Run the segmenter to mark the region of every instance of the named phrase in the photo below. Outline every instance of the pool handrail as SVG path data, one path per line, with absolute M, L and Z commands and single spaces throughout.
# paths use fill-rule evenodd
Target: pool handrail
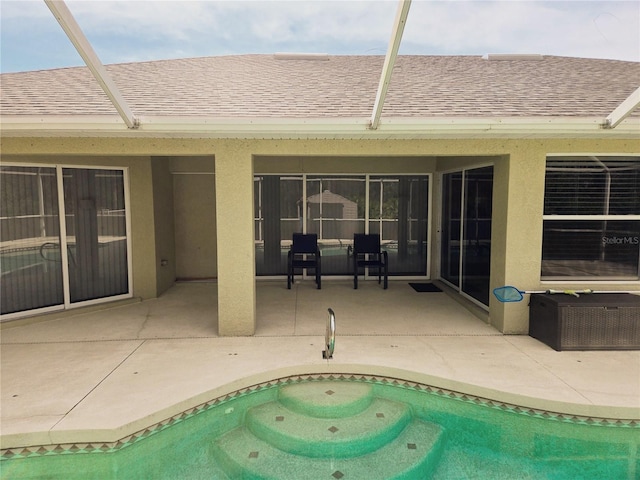
M 335 337 L 336 325 L 335 314 L 333 310 L 329 307 L 325 335 L 325 350 L 323 350 L 323 358 L 328 360 L 333 358 L 333 354 L 335 347 Z

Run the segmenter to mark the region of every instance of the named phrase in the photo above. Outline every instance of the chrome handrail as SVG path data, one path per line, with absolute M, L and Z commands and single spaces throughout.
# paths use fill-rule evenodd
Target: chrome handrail
M 328 310 L 328 317 L 326 326 L 325 339 L 325 348 L 326 348 L 323 352 L 323 359 L 332 359 L 335 346 L 335 335 L 336 327 L 335 314 L 330 307 Z

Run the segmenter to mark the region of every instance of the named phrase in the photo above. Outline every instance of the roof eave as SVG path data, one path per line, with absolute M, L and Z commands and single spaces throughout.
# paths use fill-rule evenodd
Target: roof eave
M 341 118 L 228 118 L 141 116 L 139 128 L 134 130 L 128 128 L 119 116 L 49 116 L 1 115 L 0 120 L 0 133 L 2 137 L 68 137 L 203 138 L 324 139 L 408 139 L 431 138 L 563 138 L 589 137 L 620 138 L 640 138 L 640 117 L 628 117 L 614 129 L 603 128 L 602 117 L 477 117 L 383 118 L 377 131 L 368 128 L 370 119 L 363 117 Z

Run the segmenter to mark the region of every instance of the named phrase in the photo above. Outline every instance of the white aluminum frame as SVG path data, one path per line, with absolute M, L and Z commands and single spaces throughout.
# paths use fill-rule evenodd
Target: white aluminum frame
M 373 111 L 369 124 L 369 128 L 374 130 L 378 128 L 382 111 L 389 86 L 395 62 L 406 23 L 411 3 L 411 0 L 399 0 L 399 2 L 392 33 L 384 63 L 374 104 Z

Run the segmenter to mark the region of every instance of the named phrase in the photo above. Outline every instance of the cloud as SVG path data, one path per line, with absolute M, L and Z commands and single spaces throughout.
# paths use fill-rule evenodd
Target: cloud
M 640 61 L 640 3 L 624 1 L 555 1 L 551 2 L 531 1 L 467 1 L 455 2 L 438 1 L 434 2 L 417 2 L 412 5 L 404 35 L 401 53 L 425 53 L 448 52 L 452 54 L 525 53 L 623 59 Z
M 183 1 L 105 0 L 68 0 L 67 5 L 104 64 L 171 58 L 251 53 L 298 52 L 319 52 L 333 54 L 386 54 L 398 5 L 397 0 L 216 0 Z M 640 61 L 640 1 L 565 1 L 413 0 L 400 49 L 401 54 L 438 54 L 532 53 L 631 60 Z M 11 71 L 83 64 L 43 1 L 2 1 L 2 71 Z
M 102 39 L 118 37 L 131 39 L 133 48 L 142 45 L 149 49 L 154 41 L 161 47 L 171 42 L 182 43 L 184 48 L 192 51 L 197 55 L 215 55 L 223 52 L 236 53 L 274 52 L 286 46 L 290 50 L 318 51 L 319 46 L 333 48 L 328 53 L 363 53 L 361 45 L 371 48 L 386 47 L 392 27 L 396 3 L 389 1 L 316 1 L 299 2 L 285 1 L 175 1 L 171 2 L 69 1 L 69 7 L 89 38 L 109 51 L 108 43 Z
M 14 1 L 0 0 L 0 10 L 3 23 L 10 24 L 9 20 L 21 19 L 22 18 L 40 19 L 50 17 L 51 13 L 44 2 L 39 0 L 28 0 Z

